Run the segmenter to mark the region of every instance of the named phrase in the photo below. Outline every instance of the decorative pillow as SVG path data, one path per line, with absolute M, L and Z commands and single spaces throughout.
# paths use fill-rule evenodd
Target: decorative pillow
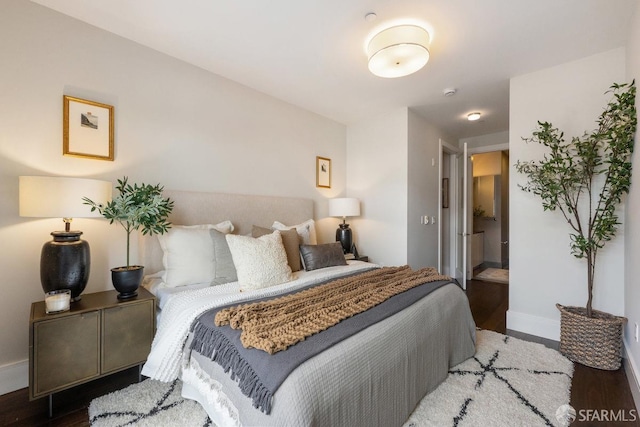
M 313 218 L 299 224 L 291 226 L 287 226 L 275 220 L 271 228 L 277 230 L 286 230 L 295 228 L 298 233 L 302 239 L 302 244 L 311 245 L 316 245 L 317 243 L 315 224 Z
M 301 270 L 300 252 L 299 253 L 300 238 L 295 229 L 283 230 L 280 231 L 283 243 L 287 256 L 288 263 L 293 273 L 294 272 Z M 270 229 L 253 225 L 252 230 L 252 237 L 256 238 L 264 235 L 273 233 L 275 231 Z
M 233 226 L 228 220 L 215 225 L 173 226 L 167 233 L 158 236 L 161 247 L 164 253 L 163 257 L 164 273 L 163 280 L 168 287 L 175 287 L 199 283 L 212 282 L 214 285 L 236 281 L 237 277 L 230 252 L 223 232 L 217 230 L 233 231 Z
M 341 244 L 339 242 L 324 244 L 316 245 L 300 245 L 300 251 L 304 264 L 306 270 L 309 271 L 327 267 L 336 266 L 347 265 Z
M 280 231 L 276 231 L 258 238 L 228 234 L 226 237 L 237 272 L 238 280 L 241 290 L 259 289 L 287 282 L 292 279 L 292 272 L 287 262 L 287 256 L 282 241 Z

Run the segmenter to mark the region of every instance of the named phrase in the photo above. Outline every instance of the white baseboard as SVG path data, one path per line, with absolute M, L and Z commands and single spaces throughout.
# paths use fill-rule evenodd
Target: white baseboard
M 22 361 L 0 366 L 0 395 L 6 394 L 20 389 L 28 387 L 28 378 L 29 374 L 28 369 L 28 360 L 24 360 Z
M 623 355 L 625 356 L 623 360 L 625 371 L 629 385 L 635 404 L 636 408 L 640 408 L 640 372 L 634 360 L 630 357 L 630 353 L 628 349 L 626 341 L 624 341 L 623 349 L 625 354 Z
M 513 330 L 536 336 L 545 338 L 556 341 L 560 341 L 560 324 L 559 320 L 554 320 L 519 312 L 508 310 L 507 313 L 507 329 Z

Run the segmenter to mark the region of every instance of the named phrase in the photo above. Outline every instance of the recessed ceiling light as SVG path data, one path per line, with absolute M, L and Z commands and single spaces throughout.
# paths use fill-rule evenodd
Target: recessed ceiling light
M 469 114 L 468 113 L 467 119 L 470 121 L 475 121 L 480 119 L 481 115 L 481 113 L 479 112 L 474 112 Z

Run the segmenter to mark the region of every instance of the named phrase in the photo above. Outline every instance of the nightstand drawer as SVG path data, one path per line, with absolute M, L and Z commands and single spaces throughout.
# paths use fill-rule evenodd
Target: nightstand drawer
M 92 311 L 76 315 L 39 322 L 34 325 L 34 354 L 36 358 L 34 366 L 34 384 L 33 397 L 45 395 L 74 384 L 79 383 L 100 375 L 99 349 L 100 331 L 100 311 Z

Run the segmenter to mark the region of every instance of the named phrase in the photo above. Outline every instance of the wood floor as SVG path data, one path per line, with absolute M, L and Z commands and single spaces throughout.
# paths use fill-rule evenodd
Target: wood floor
M 570 405 L 578 411 L 578 418 L 570 426 L 640 426 L 640 416 L 635 407 L 624 369 L 622 368 L 616 371 L 605 371 L 591 368 L 578 364 L 574 364 L 575 368 L 572 385 Z M 472 280 L 467 284 L 467 293 L 474 319 L 478 327 L 492 330 L 519 338 L 540 343 L 557 350 L 560 343 L 506 329 L 506 312 L 508 308 L 508 285 Z M 602 421 L 606 415 L 611 418 L 623 419 L 628 421 Z
M 48 419 L 48 400 L 45 398 L 30 402 L 28 398 L 28 390 L 24 389 L 0 396 L 0 426 L 89 426 L 87 409 L 91 400 L 102 395 L 122 388 L 137 381 L 138 377 L 138 368 L 133 368 L 54 395 L 54 418 Z M 636 410 L 624 371 L 603 371 L 576 364 L 572 387 L 571 404 L 578 412 L 579 417 L 571 426 L 640 426 Z M 478 327 L 504 333 L 557 348 L 557 343 L 535 337 L 525 335 L 506 330 L 506 312 L 508 308 L 508 285 L 477 281 L 472 280 L 468 282 L 467 293 L 474 318 Z M 592 419 L 594 411 L 599 411 L 597 415 L 619 416 L 624 413 L 628 421 L 634 413 L 636 421 L 602 422 L 580 420 L 580 414 L 586 415 L 589 409 Z

